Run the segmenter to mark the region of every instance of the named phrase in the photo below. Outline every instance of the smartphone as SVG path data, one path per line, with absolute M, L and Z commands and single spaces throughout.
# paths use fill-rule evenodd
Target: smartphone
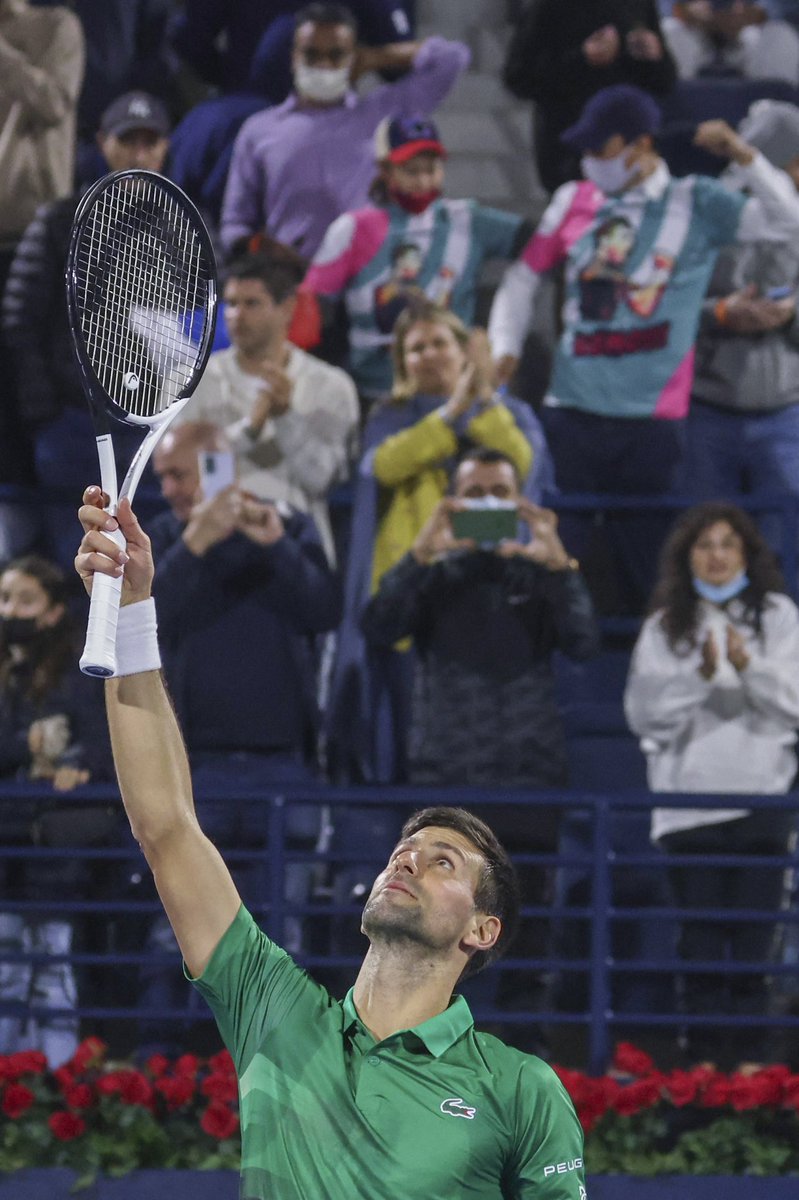
M 516 505 L 510 502 L 496 500 L 492 496 L 484 499 L 465 501 L 467 507 L 451 514 L 451 524 L 454 537 L 473 539 L 479 547 L 490 548 L 505 540 L 517 538 L 518 516 Z
M 233 451 L 200 451 L 198 456 L 199 460 L 200 480 L 203 498 L 207 500 L 212 498 L 225 488 L 236 482 L 235 457 Z
M 793 295 L 795 290 L 793 286 L 789 285 L 783 285 L 767 289 L 765 294 L 767 299 L 776 300 L 783 299 Z

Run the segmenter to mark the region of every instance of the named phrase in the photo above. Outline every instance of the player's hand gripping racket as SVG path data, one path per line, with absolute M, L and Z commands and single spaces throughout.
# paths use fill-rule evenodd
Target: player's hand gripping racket
M 210 352 L 215 322 L 217 292 L 214 253 L 199 211 L 178 187 L 154 172 L 128 169 L 106 176 L 87 192 L 75 215 L 67 266 L 67 296 L 73 342 L 96 433 L 102 487 L 109 497 L 108 513 L 115 514 L 120 498 L 132 498 L 152 451 L 196 388 Z M 79 666 L 86 674 L 104 677 L 114 674 L 116 667 L 115 642 L 122 578 L 94 575 L 86 642 Z M 146 433 L 119 490 L 111 432 L 112 418 L 146 429 Z M 112 536 L 124 547 L 120 532 Z

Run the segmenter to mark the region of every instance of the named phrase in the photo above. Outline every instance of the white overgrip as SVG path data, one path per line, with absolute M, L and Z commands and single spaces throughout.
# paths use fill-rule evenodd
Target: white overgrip
M 122 582 L 122 578 L 95 573 L 93 578 L 85 647 L 79 663 L 82 672 L 92 676 L 106 678 L 115 675 L 117 665 L 116 648 L 116 638 Z M 126 539 L 120 530 L 107 534 L 122 550 L 126 545 Z
M 81 671 L 87 675 L 105 678 L 115 675 L 117 665 L 116 648 L 116 635 L 122 584 L 122 578 L 95 573 L 93 580 L 85 645 L 79 664 Z M 102 489 L 110 499 L 107 509 L 108 515 L 115 515 L 117 506 L 117 477 L 112 440 L 109 433 L 96 437 Z M 126 548 L 126 540 L 120 529 L 106 534 L 121 550 Z

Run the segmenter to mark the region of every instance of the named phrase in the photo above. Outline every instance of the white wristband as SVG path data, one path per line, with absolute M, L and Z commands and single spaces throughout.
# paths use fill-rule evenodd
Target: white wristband
M 151 598 L 122 607 L 119 613 L 116 640 L 117 668 L 115 678 L 160 669 L 161 661 L 157 636 L 157 622 L 154 598 Z

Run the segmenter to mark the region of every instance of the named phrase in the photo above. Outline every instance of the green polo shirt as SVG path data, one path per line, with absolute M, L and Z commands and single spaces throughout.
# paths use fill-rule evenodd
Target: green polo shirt
M 209 1003 L 238 1070 L 242 1135 L 242 1200 L 499 1200 L 503 1197 L 579 1200 L 584 1196 L 581 1130 L 567 1093 L 548 1065 L 475 1030 L 466 1000 L 457 996 L 444 1013 L 377 1043 L 359 1019 L 350 992 L 342 1003 L 335 1000 L 262 932 L 242 906 L 196 985 Z

